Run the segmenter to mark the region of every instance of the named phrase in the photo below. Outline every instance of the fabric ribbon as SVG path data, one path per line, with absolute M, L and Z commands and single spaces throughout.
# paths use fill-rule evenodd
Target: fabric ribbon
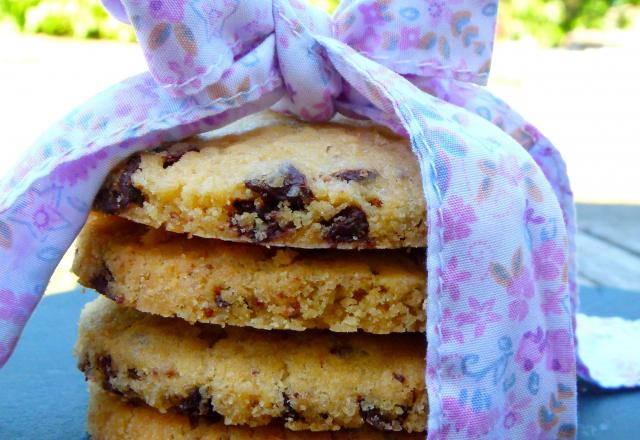
M 105 5 L 117 17 L 132 24 L 149 65 L 149 71 L 120 82 L 83 104 L 44 134 L 0 188 L 0 366 L 6 362 L 58 262 L 86 220 L 94 196 L 109 170 L 132 153 L 220 127 L 246 115 L 273 106 L 309 121 L 329 120 L 336 112 L 377 121 L 408 137 L 419 161 L 428 213 L 427 385 L 429 404 L 428 438 L 573 438 L 576 433 L 576 364 L 574 334 L 576 300 L 573 201 L 563 161 L 554 146 L 532 126 L 477 84 L 485 84 L 489 70 L 497 4 L 489 0 L 344 0 L 333 17 L 296 0 L 105 0 Z

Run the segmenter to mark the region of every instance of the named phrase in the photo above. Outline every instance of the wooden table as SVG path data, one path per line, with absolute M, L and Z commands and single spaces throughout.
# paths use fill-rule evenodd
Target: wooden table
M 581 204 L 577 206 L 578 230 L 577 238 L 578 260 L 578 283 L 585 286 L 596 287 L 610 287 L 633 291 L 640 292 L 640 205 L 591 205 Z

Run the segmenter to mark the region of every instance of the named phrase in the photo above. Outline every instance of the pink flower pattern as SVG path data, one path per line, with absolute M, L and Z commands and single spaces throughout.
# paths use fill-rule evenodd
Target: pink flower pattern
M 484 335 L 487 325 L 499 322 L 502 320 L 501 315 L 493 311 L 496 301 L 495 297 L 481 303 L 476 297 L 469 297 L 469 311 L 459 313 L 456 317 L 456 321 L 459 326 L 474 324 L 474 337 L 478 338 Z
M 523 371 L 528 372 L 532 370 L 542 359 L 545 352 L 545 336 L 543 330 L 538 326 L 535 331 L 527 331 L 522 337 L 515 358 L 516 363 L 521 367 Z
M 33 309 L 37 303 L 39 298 L 36 296 L 29 294 L 17 294 L 7 289 L 0 290 L 0 321 L 4 321 L 12 323 L 19 326 L 24 325 Z
M 406 27 L 402 28 L 400 36 L 400 41 L 399 45 L 401 50 L 405 50 L 419 47 L 420 39 L 420 27 Z
M 446 243 L 450 241 L 463 239 L 471 235 L 471 229 L 469 225 L 475 223 L 477 220 L 473 207 L 464 203 L 463 199 L 458 196 L 454 196 L 449 199 L 448 207 L 443 210 L 443 219 L 440 225 L 443 229 L 444 242 Z
M 562 373 L 575 372 L 575 355 L 573 337 L 566 329 L 548 330 L 546 345 L 547 350 L 546 363 L 546 368 L 550 371 Z
M 509 304 L 509 317 L 513 320 L 521 321 L 525 319 L 528 313 L 528 300 L 534 297 L 535 289 L 535 284 L 527 268 L 523 268 L 518 275 L 511 279 L 507 287 L 507 294 L 516 298 Z
M 151 0 L 148 2 L 150 15 L 157 20 L 164 20 L 177 23 L 182 21 L 184 17 L 184 8 L 187 0 Z
M 554 240 L 546 240 L 539 247 L 533 250 L 533 260 L 535 276 L 537 280 L 553 280 L 560 276 L 565 264 L 565 253 L 562 247 L 560 247 Z
M 565 313 L 562 303 L 563 295 L 566 291 L 566 289 L 564 286 L 560 286 L 557 290 L 549 289 L 544 289 L 542 296 L 543 298 L 540 307 L 543 312 L 545 316 L 558 315 Z
M 367 26 L 384 24 L 385 21 L 382 9 L 382 5 L 377 2 L 373 2 L 368 4 L 359 4 L 358 9 L 362 15 L 364 22 Z
M 458 256 L 454 256 L 450 258 L 444 271 L 440 268 L 438 268 L 438 273 L 442 280 L 441 284 L 443 291 L 451 296 L 456 302 L 460 297 L 460 283 L 467 281 L 471 278 L 471 272 L 467 271 L 458 271 Z
M 482 410 L 478 411 L 467 405 L 456 398 L 447 397 L 443 398 L 442 410 L 446 418 L 452 421 L 452 427 L 455 432 L 465 431 L 466 438 L 481 438 L 489 433 L 498 419 L 498 414 L 496 410 Z
M 455 321 L 453 313 L 450 309 L 445 309 L 443 313 L 441 324 L 441 332 L 444 342 L 450 342 L 454 341 L 460 344 L 464 343 L 464 334 Z
M 523 413 L 529 406 L 532 398 L 518 396 L 515 392 L 510 392 L 507 397 L 503 420 L 503 426 L 509 430 L 515 426 L 521 424 L 525 419 Z

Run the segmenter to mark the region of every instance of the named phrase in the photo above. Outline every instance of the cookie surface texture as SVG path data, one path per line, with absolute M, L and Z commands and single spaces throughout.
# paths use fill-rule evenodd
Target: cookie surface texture
M 194 421 L 183 415 L 171 414 L 162 414 L 155 410 L 144 405 L 132 405 L 94 385 L 90 385 L 90 396 L 87 429 L 93 440 L 273 440 L 421 440 L 425 437 L 423 433 L 381 432 L 369 427 L 327 432 L 291 431 L 284 428 L 280 425 L 253 428 L 242 426 L 228 426 L 220 422 Z
M 426 242 L 426 211 L 418 163 L 407 141 L 378 126 L 341 119 L 333 123 L 311 124 L 264 112 L 245 119 L 225 129 L 132 156 L 109 175 L 93 204 L 96 209 L 154 227 L 209 238 L 303 248 L 341 248 L 350 249 L 424 247 Z
M 381 431 L 421 432 L 425 429 L 428 410 L 424 380 L 425 370 L 425 349 L 423 335 L 417 334 L 369 335 L 361 333 L 339 334 L 323 331 L 266 331 L 234 327 L 223 328 L 209 324 L 191 325 L 179 319 L 162 318 L 120 306 L 102 296 L 83 309 L 75 351 L 80 368 L 91 382 L 129 401 L 143 403 L 164 413 L 201 417 L 231 425 L 263 426 L 279 422 L 289 429 L 318 431 L 368 427 Z
M 73 269 L 82 285 L 95 289 L 119 303 L 146 312 L 168 317 L 176 316 L 188 321 L 271 329 L 303 330 L 317 328 L 341 332 L 364 331 L 370 333 L 410 332 L 424 331 L 426 279 L 424 267 L 424 249 L 404 250 L 314 250 L 271 248 L 256 245 L 201 238 L 156 230 L 113 216 L 93 214 L 80 235 Z

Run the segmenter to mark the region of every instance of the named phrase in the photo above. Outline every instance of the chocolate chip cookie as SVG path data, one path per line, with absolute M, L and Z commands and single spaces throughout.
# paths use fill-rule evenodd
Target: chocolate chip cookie
M 119 303 L 146 312 L 168 317 L 176 316 L 191 322 L 202 322 L 260 328 L 301 330 L 313 328 L 323 328 L 341 332 L 365 331 L 371 333 L 424 331 L 426 279 L 424 264 L 424 249 L 375 251 L 286 249 L 200 238 L 153 229 L 117 217 L 93 213 L 79 236 L 73 269 L 84 286 L 92 288 Z
M 292 430 L 331 430 L 368 426 L 377 430 L 419 432 L 425 431 L 428 407 L 425 386 L 425 338 L 418 334 L 383 335 L 345 334 L 309 330 L 304 332 L 268 331 L 234 327 L 223 328 L 209 324 L 191 325 L 182 320 L 158 317 L 120 306 L 101 296 L 82 311 L 75 353 L 81 369 L 89 380 L 133 403 L 144 403 L 164 413 L 178 414 L 236 425 L 262 426 L 277 422 Z
M 389 432 L 381 432 L 367 426 L 357 429 L 348 429 L 328 432 L 290 431 L 279 425 L 252 428 L 244 426 L 228 426 L 221 422 L 211 422 L 176 414 L 162 414 L 146 405 L 129 403 L 111 393 L 106 392 L 93 384 L 90 384 L 90 394 L 87 429 L 93 440 L 155 440 L 162 439 L 185 440 L 355 440 L 421 440 L 425 437 L 423 433 Z
M 372 124 L 357 123 L 344 119 L 333 123 L 301 124 L 290 118 L 269 113 L 251 117 L 223 131 L 201 136 L 132 156 L 110 174 L 97 195 L 94 204 L 96 209 L 154 227 L 208 238 L 305 248 L 391 248 L 424 247 L 426 243 L 426 211 L 418 163 L 412 152 L 408 141 Z

